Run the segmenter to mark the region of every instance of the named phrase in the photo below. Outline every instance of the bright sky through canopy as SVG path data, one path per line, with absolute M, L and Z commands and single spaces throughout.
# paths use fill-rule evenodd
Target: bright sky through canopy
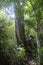
M 14 7 L 14 4 L 12 2 L 10 5 L 5 8 L 5 11 L 8 16 L 15 19 Z

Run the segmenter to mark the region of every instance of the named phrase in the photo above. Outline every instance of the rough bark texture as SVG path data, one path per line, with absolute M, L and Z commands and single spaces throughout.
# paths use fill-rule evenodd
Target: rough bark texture
M 24 25 L 24 24 L 20 22 L 15 22 L 15 31 L 16 29 L 15 33 L 16 32 L 17 44 L 19 45 L 20 44 L 24 44 L 25 46 L 26 42 L 25 34 Z

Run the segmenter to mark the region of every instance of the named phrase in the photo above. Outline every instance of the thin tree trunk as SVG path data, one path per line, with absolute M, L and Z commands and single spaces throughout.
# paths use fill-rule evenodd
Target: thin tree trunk
M 37 14 L 36 11 L 35 7 L 32 3 L 32 1 L 30 1 L 31 4 L 34 11 L 34 15 L 36 19 L 36 40 L 37 46 L 38 58 L 38 65 L 40 65 L 40 43 L 39 38 L 40 28 L 39 19 L 38 21 L 39 17 L 35 14 Z M 41 11 L 37 12 L 40 14 L 39 12 Z
M 36 40 L 37 46 L 38 58 L 38 65 L 40 65 L 40 44 L 37 33 L 36 36 Z

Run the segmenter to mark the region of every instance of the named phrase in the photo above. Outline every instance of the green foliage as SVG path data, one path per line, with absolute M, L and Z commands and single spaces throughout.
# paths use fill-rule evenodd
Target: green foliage
M 2 10 L 3 13 L 0 14 L 0 51 L 5 53 L 9 55 L 10 53 L 11 57 L 14 57 L 12 56 L 16 54 L 14 50 L 16 46 L 16 44 L 14 40 L 14 33 L 15 35 L 14 30 L 15 32 L 14 27 L 14 23 L 15 21 L 9 18 L 5 18 L 4 12 Z
M 40 43 L 40 47 L 41 45 L 40 49 L 41 53 L 40 51 L 40 56 L 41 60 L 40 58 L 41 65 L 43 65 L 43 0 L 24 0 L 26 1 L 22 0 L 0 0 L 0 50 L 1 52 L 5 52 L 6 54 L 10 55 L 13 61 L 15 60 L 15 62 L 19 63 L 19 60 L 21 60 L 23 56 L 23 59 L 26 55 L 25 56 L 26 53 L 24 47 L 22 48 L 20 47 L 18 51 L 17 47 L 18 48 L 15 35 L 15 20 L 10 18 L 11 17 L 7 17 L 9 16 L 5 13 L 4 7 L 9 6 L 10 3 L 14 3 L 16 17 L 19 22 L 23 22 L 24 24 L 25 32 L 25 36 L 27 36 L 32 35 L 34 38 L 32 42 L 32 44 L 33 46 L 35 42 L 35 45 L 37 41 L 36 38 L 37 33 L 38 35 L 38 36 Z M 34 54 L 36 59 L 38 54 L 37 52 L 37 49 L 34 49 L 33 52 L 33 56 Z M 34 40 L 35 38 L 35 41 Z
M 23 57 L 25 56 L 25 49 L 23 48 L 18 48 L 18 56 Z

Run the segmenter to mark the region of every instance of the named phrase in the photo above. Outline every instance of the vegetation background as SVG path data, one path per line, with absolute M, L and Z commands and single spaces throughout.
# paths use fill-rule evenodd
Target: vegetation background
M 0 0 L 0 65 L 29 65 L 30 60 L 28 60 L 32 58 L 31 62 L 30 65 L 33 65 L 31 63 L 34 62 L 32 63 L 36 63 L 36 65 L 38 64 L 39 65 L 43 65 L 43 0 Z M 20 27 L 17 27 L 18 24 L 18 26 L 21 25 Z M 17 37 L 18 35 L 18 40 L 17 42 Z M 18 32 L 19 30 L 20 28 L 20 32 Z M 24 39 L 25 36 L 26 39 Z M 20 35 L 21 32 L 21 37 Z M 24 27 L 24 31 L 23 29 Z M 17 32 L 17 36 L 16 35 Z M 28 55 L 27 53 L 28 51 Z

